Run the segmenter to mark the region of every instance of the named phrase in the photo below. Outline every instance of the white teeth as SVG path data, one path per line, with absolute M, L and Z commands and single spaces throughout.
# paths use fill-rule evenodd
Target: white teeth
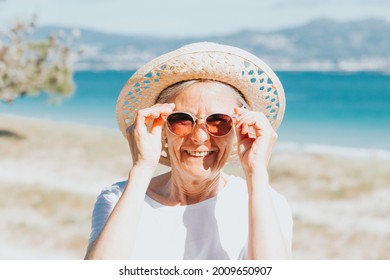
M 189 155 L 197 157 L 203 157 L 211 153 L 211 151 L 204 151 L 200 152 L 196 151 L 187 151 L 189 150 L 186 151 Z

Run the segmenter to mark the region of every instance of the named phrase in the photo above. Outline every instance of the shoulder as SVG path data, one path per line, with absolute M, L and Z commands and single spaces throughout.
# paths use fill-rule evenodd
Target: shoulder
M 112 185 L 108 187 L 103 188 L 101 192 L 101 194 L 112 194 L 121 195 L 123 192 L 126 186 L 127 181 L 119 181 L 121 182 L 117 182 Z
M 101 192 L 97 198 L 97 203 L 102 202 L 115 204 L 118 200 L 122 194 L 126 186 L 127 181 L 123 181 L 115 183 L 109 187 L 105 187 Z
M 97 237 L 107 220 L 112 210 L 116 204 L 123 192 L 127 181 L 118 182 L 110 186 L 103 189 L 97 198 L 94 207 L 92 215 L 92 220 L 91 233 L 89 241 L 90 245 Z

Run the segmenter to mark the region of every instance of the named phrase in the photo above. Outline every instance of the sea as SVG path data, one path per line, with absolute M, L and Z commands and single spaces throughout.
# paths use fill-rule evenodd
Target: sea
M 390 151 L 390 75 L 386 73 L 368 72 L 291 72 L 281 71 L 276 73 L 281 81 L 285 90 L 286 100 L 286 109 L 283 122 L 278 131 L 279 141 L 286 146 L 312 145 L 312 147 L 345 147 L 355 149 L 384 150 Z M 63 97 L 59 103 L 45 93 L 35 96 L 27 96 L 19 98 L 11 104 L 0 102 L 0 113 L 66 122 L 77 123 L 116 129 L 115 107 L 118 94 L 125 83 L 135 71 L 78 71 L 74 72 L 75 92 L 69 97 Z

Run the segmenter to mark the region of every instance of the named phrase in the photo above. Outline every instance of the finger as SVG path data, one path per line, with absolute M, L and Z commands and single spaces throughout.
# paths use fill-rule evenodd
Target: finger
M 162 130 L 162 128 L 164 124 L 164 119 L 162 117 L 158 117 L 160 118 L 155 119 L 152 125 L 151 130 L 151 134 L 156 135 L 157 135 L 161 136 Z
M 160 111 L 159 109 L 159 116 L 154 119 L 162 118 L 163 122 L 166 121 L 167 116 L 172 113 L 174 108 L 175 108 L 175 104 L 173 103 L 166 103 L 160 104 L 158 103 L 151 107 L 155 107 L 161 109 Z M 158 122 L 157 124 L 159 125 Z
M 249 111 L 245 112 L 235 119 L 237 119 L 237 124 L 241 121 L 245 121 L 250 125 L 252 125 L 259 129 L 263 129 L 267 127 L 272 127 L 271 123 L 270 122 L 266 116 L 261 112 L 254 112 Z
M 249 137 L 248 133 L 243 133 L 242 128 L 243 127 L 236 127 L 236 134 L 238 143 L 242 142 L 245 139 L 249 138 Z
M 168 104 L 155 104 L 154 106 L 140 110 L 138 112 L 136 119 L 136 123 L 142 130 L 146 130 L 146 125 L 150 124 L 153 121 L 163 115 L 164 116 L 168 115 L 173 112 L 174 105 L 175 104 L 172 103 Z
M 240 116 L 237 120 L 236 126 L 239 127 L 245 124 L 249 126 L 253 126 L 257 124 L 258 126 L 257 122 L 259 122 L 259 117 L 255 115 L 252 114 L 254 113 L 244 113 L 244 114 Z
M 237 125 L 241 125 L 242 120 L 247 120 L 247 123 L 251 125 L 255 125 L 259 126 L 256 128 L 261 129 L 264 126 L 259 124 L 267 124 L 267 126 L 272 127 L 267 117 L 262 112 L 258 112 L 250 111 L 244 108 L 235 107 L 235 112 L 238 116 L 235 118 L 236 122 Z M 248 121 L 251 115 L 256 122 L 257 123 L 255 123 Z
M 163 113 L 164 112 L 168 109 L 169 110 L 173 110 L 175 107 L 175 103 L 158 103 L 149 108 L 154 108 L 161 109 Z
M 248 133 L 250 137 L 256 138 L 262 136 L 268 132 L 270 133 L 274 132 L 271 124 L 266 116 L 261 112 L 255 112 L 251 111 L 241 108 L 236 107 L 235 112 L 239 115 L 235 119 L 235 124 L 237 129 L 241 129 L 242 134 Z
M 138 115 L 145 118 L 149 117 L 154 119 L 160 117 L 160 115 L 165 115 L 169 114 L 173 112 L 173 107 L 169 106 L 165 106 L 158 104 L 160 105 L 155 107 L 155 106 L 143 109 L 138 111 Z
M 256 134 L 257 137 L 263 135 L 267 134 L 271 135 L 276 134 L 276 133 L 269 120 L 264 114 L 260 112 L 259 114 L 260 118 L 259 117 L 259 122 L 254 125 L 255 130 Z
M 245 120 L 249 127 L 250 125 L 251 129 L 251 136 L 256 138 L 262 136 L 263 134 L 264 129 L 264 125 L 261 119 L 257 114 L 255 117 L 249 117 Z
M 263 121 L 261 118 L 257 113 L 256 115 L 250 114 L 243 114 L 239 119 L 237 123 L 237 126 L 241 126 L 243 131 L 243 133 L 248 133 L 250 138 L 256 138 L 262 136 L 265 125 L 264 126 Z
M 160 106 L 173 107 L 174 108 L 175 107 L 175 103 L 171 103 L 173 102 L 169 103 L 157 103 L 152 106 L 152 107 L 157 106 L 155 107 Z
M 245 123 L 242 124 L 241 134 L 245 135 L 246 134 L 248 133 L 248 125 Z

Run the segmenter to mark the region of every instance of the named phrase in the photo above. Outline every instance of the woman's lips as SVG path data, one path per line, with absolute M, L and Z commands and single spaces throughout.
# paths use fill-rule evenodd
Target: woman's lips
M 199 151 L 185 150 L 185 152 L 189 155 L 193 157 L 204 157 L 214 152 L 215 151 Z

